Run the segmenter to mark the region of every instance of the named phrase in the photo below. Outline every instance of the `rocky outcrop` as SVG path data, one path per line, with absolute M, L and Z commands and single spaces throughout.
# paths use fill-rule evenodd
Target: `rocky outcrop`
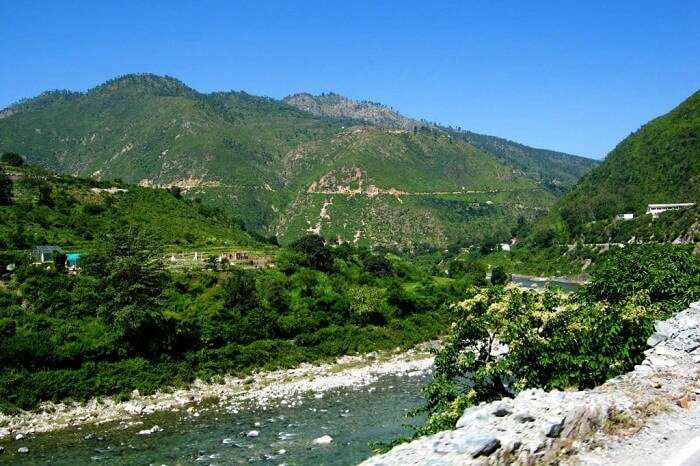
M 355 101 L 334 93 L 315 95 L 300 93 L 285 97 L 284 102 L 297 108 L 317 116 L 326 116 L 338 118 L 348 118 L 362 121 L 390 128 L 412 129 L 416 127 L 434 127 L 434 125 L 421 121 L 405 117 L 394 110 L 379 103 L 366 101 Z
M 649 339 L 650 349 L 645 352 L 646 359 L 631 372 L 615 378 L 592 390 L 566 392 L 532 389 L 521 392 L 513 399 L 505 399 L 467 409 L 459 420 L 455 430 L 424 437 L 396 447 L 386 454 L 369 458 L 362 466 L 452 465 L 543 464 L 560 461 L 588 448 L 585 440 L 597 431 L 610 432 L 630 426 L 641 426 L 647 418 L 657 413 L 665 406 L 677 405 L 685 409 L 694 398 L 700 379 L 700 301 L 668 320 L 656 322 L 655 332 Z

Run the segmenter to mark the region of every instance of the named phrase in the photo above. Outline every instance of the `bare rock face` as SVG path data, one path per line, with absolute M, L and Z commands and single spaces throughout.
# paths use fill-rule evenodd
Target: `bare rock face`
M 529 389 L 521 392 L 513 399 L 507 398 L 467 409 L 457 423 L 455 430 L 442 432 L 400 445 L 383 455 L 373 457 L 363 462 L 363 466 L 439 465 L 443 466 L 512 464 L 529 465 L 554 461 L 564 453 L 576 453 L 572 446 L 583 448 L 581 443 L 600 427 L 609 425 L 622 415 L 631 422 L 641 423 L 648 414 L 643 407 L 660 400 L 677 399 L 689 404 L 688 393 L 692 393 L 700 377 L 700 303 L 696 303 L 666 321 L 656 323 L 654 335 L 649 339 L 650 349 L 645 352 L 646 360 L 631 372 L 611 380 L 593 390 L 566 392 Z
M 405 117 L 394 110 L 377 102 L 361 101 L 355 101 L 333 93 L 314 95 L 303 93 L 287 96 L 284 102 L 297 108 L 311 113 L 317 116 L 328 116 L 355 119 L 390 128 L 411 129 L 415 127 L 434 126 L 423 122 Z

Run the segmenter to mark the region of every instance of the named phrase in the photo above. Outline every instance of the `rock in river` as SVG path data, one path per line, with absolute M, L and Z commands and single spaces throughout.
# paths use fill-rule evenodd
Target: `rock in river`
M 320 437 L 313 440 L 313 444 L 322 445 L 327 445 L 332 443 L 333 442 L 333 438 L 329 435 L 325 435 Z
M 154 433 L 163 431 L 164 430 L 157 425 L 154 425 L 152 428 L 144 430 L 139 431 L 138 434 L 139 435 L 149 435 Z

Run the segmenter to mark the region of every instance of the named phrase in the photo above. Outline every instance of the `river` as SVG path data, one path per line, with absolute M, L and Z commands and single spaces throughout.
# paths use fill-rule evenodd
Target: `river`
M 372 455 L 367 442 L 379 440 L 390 440 L 411 432 L 404 424 L 419 421 L 405 417 L 407 411 L 421 404 L 420 388 L 428 381 L 428 374 L 409 376 L 387 375 L 370 385 L 356 390 L 350 388 L 329 391 L 321 395 L 310 394 L 299 407 L 273 406 L 265 409 L 255 406 L 233 412 L 230 408 L 213 403 L 200 405 L 193 411 L 163 412 L 141 418 L 144 424 L 111 423 L 100 426 L 86 426 L 37 435 L 20 440 L 5 440 L 1 443 L 8 451 L 0 456 L 0 463 L 18 465 L 169 465 L 229 465 L 233 464 L 288 465 L 353 465 Z M 334 441 L 328 445 L 315 445 L 312 440 L 328 434 Z M 138 431 L 152 428 L 156 424 L 164 431 L 139 436 Z M 19 447 L 29 447 L 29 454 L 16 453 Z M 254 430 L 260 434 L 256 437 L 246 436 Z
M 512 279 L 513 283 L 529 288 L 534 286 L 542 288 L 549 286 L 559 288 L 567 292 L 576 290 L 582 284 L 574 281 L 565 281 L 553 279 L 536 279 L 523 276 L 514 276 Z
M 5 438 L 0 443 L 7 450 L 0 457 L 0 464 L 27 465 L 63 465 L 67 466 L 96 465 L 229 465 L 233 464 L 288 465 L 354 465 L 373 454 L 367 445 L 371 441 L 386 441 L 410 434 L 407 423 L 419 423 L 420 419 L 406 418 L 406 413 L 421 404 L 420 388 L 428 381 L 429 374 L 408 376 L 404 375 L 384 375 L 369 385 L 354 388 L 340 388 L 316 395 L 311 391 L 303 400 L 303 404 L 292 407 L 274 404 L 263 407 L 254 403 L 234 408 L 225 404 L 201 403 L 187 410 L 161 412 L 139 418 L 137 425 L 133 421 L 111 422 L 97 426 L 88 425 L 28 436 L 20 440 Z M 580 285 L 574 283 L 553 281 L 536 281 L 517 276 L 513 281 L 526 287 L 554 285 L 569 291 Z M 312 441 L 325 435 L 332 436 L 333 442 L 327 445 L 317 445 Z M 148 435 L 140 435 L 139 431 L 148 429 L 158 425 L 162 430 Z M 29 453 L 17 453 L 20 447 L 28 447 Z M 257 437 L 247 436 L 252 431 L 257 431 Z

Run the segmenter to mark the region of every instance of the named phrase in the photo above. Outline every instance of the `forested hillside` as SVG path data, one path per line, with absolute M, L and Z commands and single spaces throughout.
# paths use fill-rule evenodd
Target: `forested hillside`
M 595 160 L 554 151 L 534 148 L 498 137 L 480 134 L 458 128 L 445 127 L 438 124 L 406 117 L 394 110 L 379 103 L 366 101 L 358 102 L 333 93 L 328 93 L 314 96 L 310 94 L 296 94 L 286 97 L 284 101 L 302 110 L 308 111 L 314 115 L 341 118 L 348 118 L 377 125 L 383 127 L 413 130 L 423 128 L 443 131 L 455 138 L 464 140 L 471 145 L 493 156 L 506 165 L 512 167 L 541 185 L 554 194 L 560 195 L 573 186 L 581 176 L 599 163 Z
M 583 177 L 576 187 L 557 204 L 557 208 L 566 224 L 570 234 L 574 236 L 581 233 L 587 224 L 594 221 L 608 221 L 620 212 L 631 212 L 641 216 L 649 203 L 663 203 L 700 202 L 700 90 L 670 112 L 651 121 L 625 139 L 609 154 L 601 165 Z
M 310 232 L 359 244 L 379 244 L 412 249 L 422 244 L 441 246 L 459 241 L 477 243 L 487 238 L 506 241 L 519 218 L 533 219 L 551 205 L 557 193 L 587 168 L 582 159 L 559 154 L 556 163 L 549 163 L 525 146 L 496 149 L 496 145 L 482 144 L 432 125 L 392 128 L 390 111 L 383 120 L 371 121 L 340 111 L 330 114 L 310 108 L 302 110 L 285 102 L 238 92 L 199 93 L 175 79 L 150 75 L 129 75 L 109 81 L 85 93 L 54 91 L 16 104 L 0 113 L 0 150 L 18 152 L 34 163 L 60 172 L 103 180 L 119 179 L 149 187 L 180 187 L 187 198 L 198 198 L 244 221 L 248 228 L 288 243 Z M 537 158 L 539 166 L 528 160 Z
M 93 250 L 100 238 L 116 230 L 133 227 L 138 228 L 174 250 L 189 250 L 206 247 L 257 248 L 263 246 L 242 228 L 241 223 L 219 210 L 191 200 L 182 199 L 180 190 L 149 189 L 118 182 L 104 182 L 59 175 L 33 166 L 16 166 L 0 163 L 0 250 L 24 250 L 36 245 L 50 244 L 80 250 Z

